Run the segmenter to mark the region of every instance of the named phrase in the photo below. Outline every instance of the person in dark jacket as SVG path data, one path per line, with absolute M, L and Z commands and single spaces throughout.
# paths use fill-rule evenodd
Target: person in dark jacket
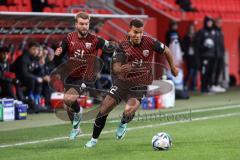
M 41 85 L 43 81 L 43 78 L 40 76 L 35 74 L 37 68 L 39 68 L 39 64 L 37 56 L 39 51 L 38 48 L 39 48 L 39 44 L 33 42 L 29 44 L 28 49 L 29 50 L 24 50 L 22 55 L 15 61 L 13 65 L 13 69 L 15 72 L 17 77 L 23 85 L 24 86 L 27 88 L 27 93 L 28 97 L 32 100 L 36 100 L 39 99 L 41 91 Z
M 180 41 L 180 40 L 178 32 L 177 33 L 178 27 L 178 23 L 176 21 L 172 21 L 170 24 L 170 26 L 168 32 L 166 33 L 165 42 L 166 40 L 166 44 L 169 48 L 169 46 L 173 37 L 177 37 L 179 43 Z
M 19 100 L 23 100 L 23 94 L 21 89 L 20 86 L 19 80 L 15 78 L 13 73 L 10 72 L 10 65 L 8 61 L 9 51 L 7 47 L 0 47 L 0 86 L 1 90 L 0 93 L 0 97 L 14 98 Z M 16 89 L 16 95 L 15 95 L 13 90 L 14 86 Z
M 176 0 L 176 2 L 181 8 L 183 10 L 187 12 L 192 12 L 197 11 L 197 9 L 193 7 L 192 6 L 191 0 Z
M 198 50 L 201 62 L 201 90 L 204 94 L 205 93 L 209 92 L 211 87 L 213 83 L 212 81 L 213 77 L 213 69 L 215 60 L 216 46 L 216 32 L 214 29 L 214 22 L 212 18 L 210 17 L 205 17 L 204 20 L 204 27 L 198 32 L 196 36 L 196 40 L 197 50 Z
M 185 82 L 185 86 L 188 86 L 189 89 L 193 91 L 194 90 L 196 90 L 197 75 L 200 61 L 198 53 L 196 49 L 195 34 L 195 28 L 194 24 L 191 24 L 189 27 L 187 34 L 184 37 L 182 41 L 182 49 L 184 53 L 184 58 L 186 63 L 187 69 L 187 74 L 184 81 Z M 189 83 L 189 86 L 188 85 Z

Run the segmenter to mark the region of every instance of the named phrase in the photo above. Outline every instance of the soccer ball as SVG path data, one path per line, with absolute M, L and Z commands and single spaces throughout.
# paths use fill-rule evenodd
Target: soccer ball
M 166 150 L 170 149 L 170 148 L 172 144 L 172 140 L 169 134 L 168 134 L 164 132 L 160 132 L 153 136 L 152 141 L 152 146 L 154 150 Z

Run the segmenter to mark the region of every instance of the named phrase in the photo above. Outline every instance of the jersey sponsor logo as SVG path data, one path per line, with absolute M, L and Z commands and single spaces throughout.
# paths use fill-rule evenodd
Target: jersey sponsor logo
M 143 55 L 146 57 L 148 57 L 149 53 L 149 50 L 143 50 Z
M 84 50 L 76 50 L 74 54 L 74 58 L 78 58 L 76 57 L 80 58 L 83 58 Z
M 92 43 L 85 43 L 87 49 L 90 49 L 92 45 Z

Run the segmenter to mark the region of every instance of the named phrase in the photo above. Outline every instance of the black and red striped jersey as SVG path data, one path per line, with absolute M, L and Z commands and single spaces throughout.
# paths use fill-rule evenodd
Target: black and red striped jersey
M 106 46 L 108 45 L 108 41 L 107 41 L 103 39 L 102 38 L 90 33 L 87 34 L 86 37 L 79 37 L 78 32 L 72 32 L 67 34 L 67 35 L 62 42 L 61 46 L 63 50 L 63 52 L 61 55 L 62 58 L 67 57 L 69 65 L 68 68 L 71 70 L 70 77 L 75 77 L 79 79 L 86 79 L 87 75 L 88 77 L 90 76 L 98 74 L 96 73 L 92 73 L 98 70 L 94 68 L 94 67 L 99 58 L 97 57 L 98 51 L 98 49 L 103 49 L 105 45 Z M 92 78 L 87 78 L 90 79 Z
M 121 41 L 119 47 L 122 52 L 126 55 L 128 63 L 129 62 L 134 61 L 136 60 L 146 62 L 152 62 L 153 60 L 153 58 L 154 52 L 161 53 L 163 53 L 165 49 L 165 45 L 157 40 L 149 36 L 145 35 L 142 38 L 141 43 L 136 45 L 132 44 L 129 38 L 128 38 L 125 40 Z
M 149 36 L 145 35 L 141 38 L 141 43 L 136 45 L 131 42 L 129 38 L 120 42 L 118 50 L 114 53 L 112 60 L 113 64 L 115 62 L 120 62 L 123 64 L 130 63 L 134 67 L 131 72 L 127 74 L 123 77 L 119 77 L 119 75 L 116 75 L 112 74 L 113 76 L 113 81 L 119 83 L 117 82 L 124 81 L 128 83 L 128 84 L 137 85 L 146 85 L 152 82 L 152 65 L 153 61 L 154 53 L 157 53 L 162 54 L 163 53 L 165 49 L 165 45 L 159 41 Z
M 67 52 L 67 57 L 69 58 L 71 57 L 76 58 L 84 54 L 89 54 L 96 55 L 97 57 L 98 49 L 102 49 L 107 42 L 103 39 L 102 38 L 90 33 L 88 33 L 86 37 L 80 37 L 78 36 L 78 32 L 71 32 L 70 34 L 69 32 L 62 42 L 61 46 L 63 50 L 63 54 Z

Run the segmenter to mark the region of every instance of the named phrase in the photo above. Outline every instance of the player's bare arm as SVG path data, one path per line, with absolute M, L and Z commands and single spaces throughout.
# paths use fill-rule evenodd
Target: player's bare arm
M 174 65 L 173 58 L 171 52 L 169 48 L 165 46 L 164 54 L 165 54 L 167 60 L 171 70 L 172 74 L 176 77 L 177 76 L 179 71 L 177 67 Z
M 62 47 L 60 47 L 56 49 L 55 54 L 57 56 L 59 56 L 62 52 L 63 51 Z
M 124 64 L 123 66 L 121 62 L 115 62 L 113 65 L 113 70 L 114 74 L 128 73 L 129 72 L 132 70 L 132 66 L 129 64 Z

